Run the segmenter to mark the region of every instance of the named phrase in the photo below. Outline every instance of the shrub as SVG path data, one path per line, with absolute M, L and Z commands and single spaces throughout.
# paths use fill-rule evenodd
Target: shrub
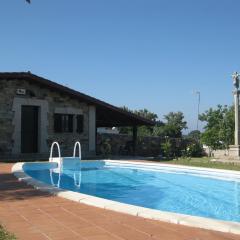
M 172 153 L 172 145 L 169 139 L 168 139 L 163 143 L 161 145 L 163 152 L 164 156 L 169 159 L 171 157 Z
M 199 157 L 203 156 L 203 150 L 202 145 L 198 142 L 194 142 L 190 143 L 187 147 L 187 156 L 190 157 Z
M 110 144 L 108 139 L 104 141 L 103 141 L 100 146 L 101 155 L 102 153 L 105 157 L 106 156 L 111 154 L 111 144 Z

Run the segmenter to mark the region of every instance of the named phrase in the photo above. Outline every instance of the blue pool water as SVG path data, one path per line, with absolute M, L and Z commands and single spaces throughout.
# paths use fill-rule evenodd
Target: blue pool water
M 56 171 L 47 167 L 38 168 L 34 169 L 30 163 L 25 163 L 24 168 L 25 172 L 32 177 L 40 181 L 50 184 L 59 185 L 60 188 L 74 191 L 120 202 L 155 209 L 191 215 L 230 221 L 240 222 L 240 181 L 229 180 L 229 181 L 187 174 L 184 172 L 177 172 L 157 171 L 138 169 L 134 167 L 123 167 L 112 164 L 95 167 L 75 168 L 74 169 L 68 168 L 64 169 L 60 174 Z

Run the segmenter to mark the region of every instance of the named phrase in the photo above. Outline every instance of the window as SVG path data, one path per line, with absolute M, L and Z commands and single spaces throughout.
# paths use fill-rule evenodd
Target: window
M 83 133 L 84 127 L 84 116 L 82 115 L 77 115 L 77 133 Z
M 62 133 L 67 132 L 73 132 L 73 115 L 69 114 L 54 114 L 54 128 L 55 132 Z

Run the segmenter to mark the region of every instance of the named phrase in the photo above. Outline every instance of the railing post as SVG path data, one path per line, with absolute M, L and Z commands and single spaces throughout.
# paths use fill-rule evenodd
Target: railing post
M 79 157 L 81 161 L 81 145 L 79 141 L 78 141 L 76 142 L 75 142 L 73 154 L 73 157 L 76 157 L 76 149 L 78 145 L 79 148 Z

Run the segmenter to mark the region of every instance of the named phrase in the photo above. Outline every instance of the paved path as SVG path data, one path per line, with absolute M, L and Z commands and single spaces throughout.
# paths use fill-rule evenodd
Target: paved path
M 135 217 L 85 205 L 60 198 L 35 190 L 31 187 L 18 181 L 11 173 L 11 164 L 0 164 L 0 224 L 4 226 L 7 230 L 15 234 L 18 239 L 31 240 L 69 240 L 73 240 L 77 239 L 82 240 L 235 240 L 240 239 L 240 235 L 236 235 L 198 229 Z

